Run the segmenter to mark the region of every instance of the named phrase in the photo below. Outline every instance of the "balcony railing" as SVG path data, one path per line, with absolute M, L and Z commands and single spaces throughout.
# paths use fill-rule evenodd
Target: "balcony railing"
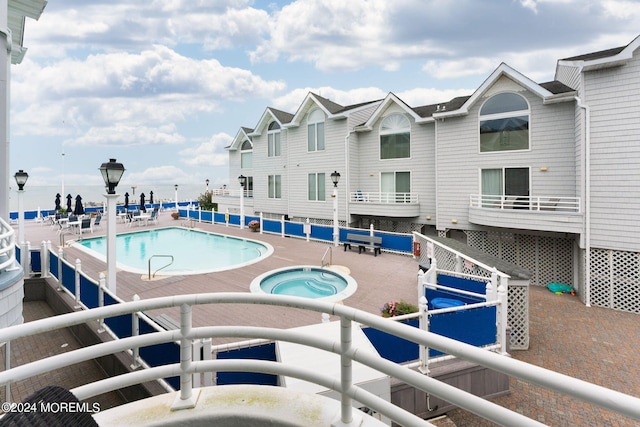
M 212 196 L 225 197 L 234 197 L 239 198 L 243 190 L 216 189 L 213 190 L 210 190 Z M 244 198 L 253 198 L 253 190 L 244 190 Z
M 470 197 L 470 207 L 496 209 L 522 210 L 548 212 L 580 213 L 580 197 L 536 196 L 485 195 L 476 195 L 472 194 Z
M 394 204 L 418 204 L 418 194 L 414 193 L 395 192 L 363 192 L 359 190 L 349 194 L 349 202 L 354 203 L 361 203 Z

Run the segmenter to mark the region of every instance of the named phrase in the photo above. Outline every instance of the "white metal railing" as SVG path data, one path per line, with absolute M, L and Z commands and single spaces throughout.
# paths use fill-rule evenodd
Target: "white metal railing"
M 15 253 L 15 232 L 11 226 L 0 217 L 0 271 L 4 271 L 8 268 L 14 267 L 16 262 Z
M 0 330 L 0 343 L 104 318 L 145 311 L 171 307 L 180 307 L 180 329 L 146 334 L 103 343 L 43 359 L 0 372 L 0 386 L 80 362 L 138 347 L 168 342 L 181 342 L 181 363 L 139 370 L 78 387 L 72 391 L 80 401 L 124 387 L 160 378 L 179 375 L 181 388 L 173 407 L 192 408 L 188 403 L 193 397 L 193 373 L 212 371 L 234 371 L 261 372 L 295 377 L 341 392 L 341 422 L 348 425 L 352 420 L 352 400 L 356 400 L 403 425 L 430 425 L 429 423 L 362 389 L 352 383 L 351 360 L 361 363 L 501 425 L 538 426 L 543 424 L 452 386 L 369 353 L 350 347 L 351 329 L 356 321 L 426 347 L 430 347 L 460 358 L 603 407 L 633 419 L 640 420 L 640 399 L 612 390 L 453 340 L 343 305 L 296 297 L 242 293 L 211 293 L 191 295 L 178 295 L 130 302 L 56 316 Z M 219 337 L 231 337 L 287 341 L 335 353 L 341 355 L 341 377 L 337 380 L 315 370 L 294 367 L 271 361 L 247 360 L 210 360 L 193 362 L 192 357 L 192 340 Z M 311 335 L 300 330 L 245 326 L 224 326 L 192 327 L 192 307 L 204 304 L 255 304 L 304 309 L 339 316 L 341 323 L 340 339 L 333 340 Z
M 580 213 L 580 197 L 538 196 L 522 196 L 470 194 L 470 207 L 488 208 L 495 209 L 524 210 L 532 211 L 551 212 Z
M 253 196 L 253 190 L 238 190 L 220 189 L 215 189 L 213 190 L 209 190 L 212 192 L 212 196 L 238 197 L 239 198 L 242 193 L 242 191 L 244 191 L 244 197 L 247 198 L 252 198 Z
M 418 204 L 418 193 L 394 192 L 363 192 L 359 190 L 349 193 L 349 203 L 367 203 L 390 204 Z

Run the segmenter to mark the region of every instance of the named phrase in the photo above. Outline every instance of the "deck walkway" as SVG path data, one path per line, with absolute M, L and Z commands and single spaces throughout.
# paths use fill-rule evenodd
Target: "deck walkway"
M 556 295 L 543 288 L 533 287 L 530 293 L 530 350 L 514 351 L 512 357 L 635 396 L 640 397 L 640 377 L 637 373 L 640 362 L 640 317 L 634 314 L 593 307 L 587 308 L 575 297 L 568 295 Z M 328 244 L 251 232 L 221 225 L 196 223 L 196 228 L 232 235 L 255 238 L 270 243 L 275 249 L 274 255 L 263 261 L 237 270 L 193 276 L 177 276 L 151 281 L 132 273 L 118 272 L 118 295 L 129 301 L 136 293 L 142 298 L 203 292 L 248 291 L 250 281 L 263 272 L 290 265 L 319 265 Z M 388 254 L 376 256 L 338 249 L 333 251 L 333 263 L 348 268 L 359 285 L 356 293 L 345 301 L 347 305 L 377 314 L 384 303 L 391 300 L 415 301 L 417 264 L 411 257 Z M 552 426 L 639 426 L 640 422 L 624 419 L 606 410 L 512 379 L 511 394 L 495 399 L 496 403 Z M 255 324 L 283 327 L 298 326 L 320 322 L 319 315 L 290 310 L 275 312 L 270 308 L 252 306 L 251 310 L 230 306 L 226 311 L 202 306 L 194 309 L 194 325 Z M 95 279 L 106 266 L 77 249 L 65 248 L 67 260 L 81 259 L 83 270 Z M 27 223 L 24 232 L 33 245 L 50 239 L 55 247 L 58 240 L 56 232 L 46 225 Z M 492 424 L 462 410 L 454 410 L 448 416 L 459 426 L 488 426 Z M 40 343 L 29 347 L 32 355 L 46 356 L 63 350 L 58 345 L 51 349 Z M 175 221 L 165 212 L 160 215 L 160 226 L 180 225 L 183 221 Z M 73 387 L 63 375 L 55 379 L 59 385 Z M 137 230 L 119 223 L 118 232 Z M 93 235 L 106 234 L 106 224 Z M 167 311 L 175 319 L 179 318 L 178 312 Z M 25 305 L 25 313 L 33 307 L 30 303 Z M 22 391 L 27 396 L 31 391 L 26 386 Z

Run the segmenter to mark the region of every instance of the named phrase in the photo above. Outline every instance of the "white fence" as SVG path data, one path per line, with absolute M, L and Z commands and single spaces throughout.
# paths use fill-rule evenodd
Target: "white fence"
M 26 336 L 33 335 L 113 316 L 171 307 L 180 307 L 180 329 L 153 333 L 99 344 L 43 359 L 0 372 L 0 386 L 45 373 L 58 368 L 137 347 L 166 342 L 180 342 L 182 362 L 132 372 L 78 387 L 71 391 L 81 400 L 124 387 L 168 376 L 180 375 L 181 389 L 172 406 L 187 409 L 195 407 L 192 374 L 208 371 L 232 371 L 263 372 L 300 378 L 337 391 L 341 394 L 340 423 L 349 424 L 353 420 L 352 401 L 356 400 L 403 425 L 414 426 L 430 424 L 384 400 L 361 389 L 351 382 L 352 361 L 356 361 L 407 383 L 417 388 L 502 425 L 539 426 L 543 424 L 449 385 L 366 352 L 358 351 L 350 345 L 353 322 L 367 325 L 426 347 L 436 348 L 461 359 L 470 361 L 547 388 L 590 402 L 631 418 L 640 420 L 640 399 L 446 338 L 343 305 L 296 297 L 251 294 L 247 293 L 212 293 L 192 295 L 182 295 L 135 301 L 52 317 L 0 330 L 0 342 L 6 342 Z M 270 361 L 248 360 L 224 360 L 192 361 L 192 341 L 215 337 L 236 337 L 255 339 L 261 338 L 291 342 L 340 354 L 341 375 L 339 380 L 319 373 L 310 365 L 308 369 L 301 369 Z M 339 316 L 341 324 L 340 336 L 333 340 L 314 336 L 295 330 L 240 326 L 220 326 L 192 327 L 192 308 L 204 304 L 258 304 L 279 307 L 291 307 Z

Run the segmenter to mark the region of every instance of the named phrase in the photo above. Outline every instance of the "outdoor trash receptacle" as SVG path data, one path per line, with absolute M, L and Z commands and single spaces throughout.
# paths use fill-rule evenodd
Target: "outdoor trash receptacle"
M 463 306 L 465 304 L 461 301 L 456 299 L 446 298 L 434 298 L 431 302 L 432 305 L 434 309 L 450 308 L 453 307 Z

